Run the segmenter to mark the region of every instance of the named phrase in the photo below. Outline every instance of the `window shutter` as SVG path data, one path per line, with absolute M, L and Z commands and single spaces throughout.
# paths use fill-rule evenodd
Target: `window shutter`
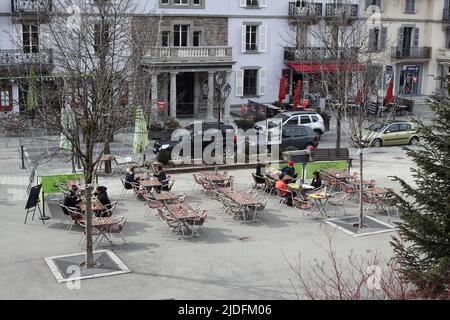
M 261 52 L 266 52 L 267 50 L 267 26 L 262 25 L 258 27 L 259 33 L 259 42 L 258 51 Z
M 382 27 L 381 30 L 380 48 L 382 50 L 384 50 L 386 48 L 387 40 L 387 27 Z
M 241 50 L 242 52 L 246 52 L 246 31 L 247 27 L 246 25 L 242 25 L 241 38 L 242 36 L 242 46 Z
M 266 84 L 267 80 L 266 71 L 265 69 L 260 69 L 258 73 L 259 77 L 258 82 L 259 89 L 258 91 L 258 95 L 263 96 L 261 95 L 266 95 Z
M 397 46 L 400 48 L 404 47 L 403 46 L 403 27 L 401 27 L 400 29 L 399 27 L 398 36 L 398 41 Z
M 374 48 L 375 40 L 375 29 L 369 29 L 369 35 L 368 42 L 369 50 L 372 51 L 376 50 L 375 46 Z
M 259 0 L 259 7 L 264 8 L 268 6 L 268 0 Z
M 244 71 L 242 70 L 237 70 L 236 73 L 236 96 L 241 97 L 244 95 L 244 88 L 243 83 L 244 79 Z
M 247 3 L 246 0 L 240 0 L 240 7 L 247 7 Z
M 414 28 L 413 43 L 412 47 L 418 47 L 419 45 L 419 32 L 420 32 L 419 28 Z
M 449 0 L 445 0 L 444 3 L 444 9 L 447 10 L 448 10 L 450 5 L 450 1 Z

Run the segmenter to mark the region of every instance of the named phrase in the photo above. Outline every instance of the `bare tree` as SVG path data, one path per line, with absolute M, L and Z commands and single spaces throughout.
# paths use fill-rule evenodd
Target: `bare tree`
M 38 119 L 66 137 L 72 146 L 73 153 L 80 159 L 83 169 L 86 187 L 86 267 L 94 267 L 92 236 L 92 218 L 91 201 L 94 171 L 102 155 L 109 152 L 109 141 L 115 132 L 131 124 L 134 120 L 135 108 L 139 106 L 138 87 L 147 84 L 145 76 L 136 73 L 136 61 L 140 61 L 142 51 L 133 49 L 143 46 L 133 36 L 133 15 L 138 11 L 137 2 L 132 0 L 111 1 L 57 0 L 53 2 L 52 18 L 47 27 L 47 43 L 52 48 L 54 68 L 60 80 L 52 92 L 45 90 L 39 90 L 40 100 L 51 94 L 58 97 L 61 106 L 73 115 L 74 124 L 70 127 L 61 122 L 59 111 L 39 108 L 37 112 Z M 100 153 L 95 152 L 96 146 L 100 146 Z M 129 95 L 133 95 L 134 101 L 130 101 Z M 153 33 L 156 27 L 152 26 Z
M 418 297 L 413 296 L 413 287 L 403 278 L 399 267 L 404 263 L 400 260 L 386 260 L 377 252 L 368 251 L 364 254 L 357 255 L 352 252 L 344 258 L 340 258 L 333 247 L 333 236 L 335 231 L 325 225 L 324 229 L 327 239 L 327 246 L 320 246 L 327 258 L 323 260 L 303 261 L 300 256 L 294 261 L 290 261 L 285 257 L 294 276 L 289 281 L 295 298 L 300 299 L 323 300 L 356 300 L 379 299 L 402 300 Z

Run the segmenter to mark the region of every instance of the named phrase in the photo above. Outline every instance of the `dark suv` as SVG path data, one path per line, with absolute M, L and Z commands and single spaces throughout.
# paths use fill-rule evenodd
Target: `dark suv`
M 217 134 L 218 124 L 215 122 L 205 122 L 200 125 L 193 126 L 194 124 L 189 125 L 183 128 L 188 131 L 190 135 L 191 145 L 191 155 L 194 155 L 194 142 L 201 139 L 202 149 L 202 153 L 207 146 L 215 143 L 214 137 L 204 139 L 206 134 L 213 136 L 216 132 Z M 155 142 L 153 149 L 153 153 L 156 154 L 163 150 L 166 150 L 171 153 L 175 146 L 182 142 L 182 137 L 176 141 L 168 140 L 159 140 Z M 224 154 L 232 153 L 235 150 L 226 150 L 226 143 L 227 135 L 232 137 L 234 144 L 235 142 L 235 129 L 230 125 L 220 123 L 220 129 L 223 138 Z M 195 130 L 202 130 L 200 131 L 194 133 Z
M 312 146 L 316 149 L 319 144 L 319 139 L 316 134 L 311 128 L 306 126 L 290 125 L 284 125 L 279 146 L 280 150 L 284 150 L 289 147 L 294 147 L 299 150 L 305 150 L 308 146 Z M 268 150 L 270 150 L 270 144 L 261 140 L 260 138 L 258 152 L 263 146 L 267 145 Z M 249 142 L 253 147 L 257 143 L 253 142 Z

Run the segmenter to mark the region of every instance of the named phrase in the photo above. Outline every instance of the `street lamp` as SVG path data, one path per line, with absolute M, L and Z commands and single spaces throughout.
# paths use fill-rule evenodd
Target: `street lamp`
M 221 132 L 220 128 L 221 116 L 221 110 L 222 104 L 224 104 L 230 94 L 232 89 L 230 84 L 228 83 L 224 83 L 226 82 L 226 78 L 224 72 L 220 72 L 218 73 L 217 73 L 215 78 L 217 86 L 216 89 L 218 93 L 218 115 L 217 128 L 218 132 Z M 218 167 L 216 164 L 215 170 L 216 172 L 218 171 Z

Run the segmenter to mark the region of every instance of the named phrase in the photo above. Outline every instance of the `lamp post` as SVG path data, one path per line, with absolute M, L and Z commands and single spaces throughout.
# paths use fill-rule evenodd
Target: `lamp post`
M 220 127 L 221 120 L 222 104 L 224 104 L 230 94 L 232 89 L 230 84 L 226 82 L 226 78 L 224 72 L 221 72 L 217 73 L 215 78 L 217 86 L 216 89 L 218 93 L 218 107 L 217 128 L 218 132 L 221 132 Z M 218 171 L 218 167 L 216 164 L 215 170 L 216 172 Z

